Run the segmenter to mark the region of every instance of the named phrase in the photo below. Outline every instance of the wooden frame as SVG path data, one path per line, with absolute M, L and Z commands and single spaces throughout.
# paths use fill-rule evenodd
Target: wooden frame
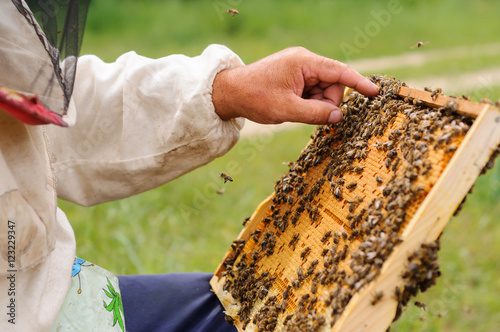
M 473 184 L 495 149 L 500 145 L 500 110 L 487 103 L 475 103 L 470 101 L 405 87 L 401 87 L 398 95 L 418 100 L 431 107 L 454 106 L 457 111 L 477 118 L 447 165 L 414 214 L 401 235 L 403 242 L 397 246 L 384 262 L 379 276 L 353 296 L 331 330 L 336 331 L 386 331 L 393 320 L 398 303 L 391 295 L 395 287 L 404 284 L 401 273 L 409 255 L 419 249 L 423 243 L 434 241 L 438 238 L 454 212 Z M 237 238 L 248 241 L 271 205 L 274 193 L 259 205 L 246 226 Z M 221 262 L 210 284 L 227 310 L 232 300 L 223 295 L 224 280 L 221 276 L 225 269 Z M 381 291 L 386 294 L 375 307 L 372 302 L 373 294 Z M 241 322 L 236 322 L 237 328 L 243 332 Z M 232 255 L 229 250 L 224 259 Z M 331 329 L 325 327 L 322 331 Z
M 381 290 L 390 289 L 403 284 L 400 272 L 409 254 L 417 250 L 422 243 L 435 241 L 440 235 L 454 212 L 473 184 L 493 152 L 500 144 L 500 110 L 487 104 L 469 102 L 465 101 L 464 113 L 472 115 L 479 114 L 473 125 L 436 184 L 431 190 L 403 233 L 403 241 L 385 262 L 379 278 L 373 282 L 365 289 L 354 295 L 344 312 L 332 331 L 386 331 L 393 319 L 396 311 L 397 303 L 391 296 L 385 296 L 377 306 L 371 305 L 372 294 Z M 428 95 L 430 99 L 430 93 L 413 89 L 405 88 L 400 91 L 400 95 L 409 95 L 427 100 L 422 97 Z M 449 101 L 450 97 L 441 96 L 434 107 L 439 107 Z M 467 108 L 471 103 L 473 108 Z

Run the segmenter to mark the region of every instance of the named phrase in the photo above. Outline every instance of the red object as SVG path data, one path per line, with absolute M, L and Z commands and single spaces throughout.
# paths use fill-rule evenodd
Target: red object
M 0 109 L 5 111 L 20 121 L 30 125 L 36 125 L 55 124 L 66 128 L 69 125 L 63 120 L 61 115 L 46 108 L 38 99 L 38 95 L 27 96 L 12 90 L 0 86 Z

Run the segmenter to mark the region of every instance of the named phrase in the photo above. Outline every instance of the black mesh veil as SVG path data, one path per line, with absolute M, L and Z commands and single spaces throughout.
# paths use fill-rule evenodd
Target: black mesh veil
M 40 45 L 22 45 L 24 36 L 18 36 L 19 45 L 11 48 L 19 52 L 27 62 L 31 57 L 37 64 L 18 63 L 17 66 L 31 66 L 30 70 L 24 69 L 18 69 L 24 74 L 32 77 L 22 79 L 23 83 L 0 82 L 9 85 L 24 85 L 10 87 L 20 91 L 39 95 L 41 101 L 48 106 L 51 110 L 63 115 L 66 114 L 73 89 L 76 70 L 77 58 L 80 50 L 87 13 L 90 0 L 12 0 L 12 3 L 21 15 L 16 19 L 27 21 L 22 23 L 25 31 L 29 27 L 32 31 L 26 33 L 30 41 L 37 40 Z M 16 69 L 11 69 L 10 75 L 14 73 Z M 9 31 L 15 34 L 17 31 Z

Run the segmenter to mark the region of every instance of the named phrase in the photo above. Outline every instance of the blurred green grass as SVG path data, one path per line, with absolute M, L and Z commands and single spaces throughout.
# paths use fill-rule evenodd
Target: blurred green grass
M 110 62 L 121 54 L 132 49 L 145 56 L 158 57 L 174 53 L 198 55 L 208 43 L 223 43 L 239 54 L 245 62 L 252 62 L 288 46 L 303 46 L 321 54 L 343 61 L 349 60 L 342 50 L 342 45 L 356 46 L 355 39 L 360 30 L 366 33 L 382 13 L 390 13 L 388 18 L 379 20 L 379 32 L 369 40 L 359 53 L 355 53 L 350 60 L 409 52 L 411 46 L 420 41 L 430 41 L 424 48 L 437 49 L 465 45 L 476 45 L 499 41 L 500 22 L 497 15 L 500 11 L 500 2 L 493 0 L 469 1 L 465 0 L 381 1 L 339 1 L 315 0 L 306 2 L 278 0 L 272 1 L 261 0 L 245 1 L 190 1 L 174 0 L 168 1 L 98 0 L 91 3 L 84 40 L 83 51 L 97 54 Z M 233 18 L 225 11 L 233 6 L 241 13 Z M 392 14 L 387 3 L 396 3 L 397 13 Z
M 400 1 L 402 13 L 392 15 L 389 23 L 358 53 L 349 58 L 342 52 L 341 43 L 354 45 L 357 28 L 364 30 L 367 23 L 374 20 L 373 11 L 387 10 L 387 1 L 286 1 L 282 0 L 224 1 L 94 0 L 91 4 L 82 52 L 95 54 L 107 61 L 112 61 L 122 53 L 132 50 L 149 57 L 159 57 L 174 53 L 197 55 L 210 43 L 226 44 L 249 63 L 288 46 L 301 45 L 319 53 L 342 61 L 407 53 L 500 42 L 499 2 L 491 0 L 473 1 Z M 83 208 L 60 200 L 60 206 L 66 213 L 75 230 L 78 255 L 119 274 L 186 272 L 194 271 L 213 272 L 232 241 L 242 229 L 241 221 L 252 214 L 258 204 L 271 193 L 275 182 L 288 168 L 282 163 L 295 160 L 315 127 L 303 125 L 291 130 L 269 133 L 241 140 L 235 148 L 223 157 L 159 188 L 130 198 L 89 208 Z M 415 298 L 428 304 L 427 312 L 410 305 L 401 319 L 391 327 L 393 331 L 495 331 L 499 326 L 500 261 L 496 254 L 500 249 L 500 166 L 496 165 L 487 175 L 480 177 L 461 214 L 450 222 L 443 235 L 440 259 L 443 273 L 436 286 Z M 422 66 L 388 69 L 384 73 L 403 79 L 448 75 L 498 66 L 500 58 L 496 55 L 473 54 L 463 58 L 450 61 L 436 60 Z M 492 86 L 457 92 L 495 100 L 500 99 L 500 86 Z M 218 176 L 220 172 L 229 172 L 235 181 L 224 185 Z M 423 49 L 411 50 L 416 41 L 431 41 Z M 237 8 L 241 13 L 233 18 L 223 11 L 232 7 Z M 217 195 L 214 190 L 224 188 L 224 195 Z

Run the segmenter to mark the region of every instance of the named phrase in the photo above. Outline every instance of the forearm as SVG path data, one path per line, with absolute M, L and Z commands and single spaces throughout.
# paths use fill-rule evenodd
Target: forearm
M 225 47 L 214 45 L 205 50 L 199 57 L 191 58 L 180 55 L 175 55 L 156 60 L 141 57 L 133 53 L 127 53 L 112 64 L 106 64 L 92 56 L 80 57 L 77 78 L 73 95 L 73 102 L 77 110 L 77 124 L 71 128 L 57 128 L 53 126 L 48 130 L 55 159 L 54 165 L 58 182 L 58 192 L 60 197 L 85 205 L 90 205 L 125 197 L 156 187 L 189 171 L 227 152 L 237 141 L 242 120 L 223 121 L 215 112 L 212 100 L 212 85 L 216 74 L 222 70 L 242 65 L 241 60 Z

